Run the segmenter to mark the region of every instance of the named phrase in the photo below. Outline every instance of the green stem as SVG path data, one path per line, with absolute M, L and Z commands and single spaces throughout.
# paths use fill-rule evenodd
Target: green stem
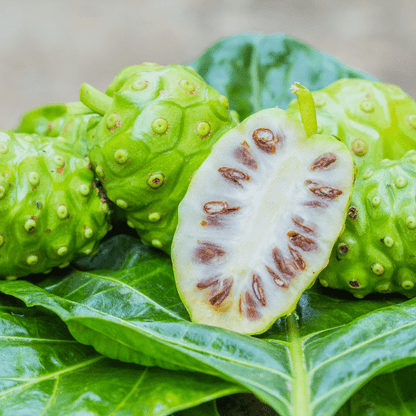
M 101 115 L 104 115 L 110 107 L 112 103 L 112 98 L 106 95 L 100 91 L 88 84 L 84 83 L 81 87 L 80 96 L 80 101 L 85 105 L 95 112 Z
M 290 345 L 289 350 L 293 368 L 294 379 L 292 388 L 293 406 L 293 414 L 297 416 L 310 416 L 310 401 L 308 383 L 308 377 L 305 365 L 302 345 L 296 320 L 295 313 L 293 313 L 287 317 L 288 331 L 288 336 Z
M 291 86 L 290 90 L 297 96 L 301 118 L 302 124 L 303 124 L 308 138 L 317 133 L 317 121 L 315 105 L 313 99 L 312 94 L 307 88 L 296 82 Z

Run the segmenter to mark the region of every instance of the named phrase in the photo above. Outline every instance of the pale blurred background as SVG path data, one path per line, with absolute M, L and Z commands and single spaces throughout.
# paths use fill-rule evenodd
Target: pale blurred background
M 229 0 L 117 0 L 68 1 L 52 0 L 0 0 L 0 130 L 14 127 L 23 112 L 32 107 L 51 102 L 78 101 L 79 86 L 86 81 L 103 91 L 122 67 L 147 61 L 163 64 L 177 63 L 186 64 L 196 58 L 216 40 L 239 32 L 254 31 L 266 33 L 283 32 L 337 57 L 348 65 L 367 71 L 383 81 L 397 84 L 416 99 L 416 0 L 283 0 L 279 1 Z

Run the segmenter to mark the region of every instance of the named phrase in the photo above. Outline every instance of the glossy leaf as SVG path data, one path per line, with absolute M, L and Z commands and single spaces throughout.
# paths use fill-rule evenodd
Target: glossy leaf
M 204 79 L 209 84 L 229 99 L 231 108 L 237 111 L 242 119 L 262 109 L 278 106 L 283 109 L 287 108 L 290 101 L 295 98 L 288 88 L 297 81 L 312 91 L 322 89 L 340 78 L 362 78 L 372 80 L 377 80 L 370 75 L 348 67 L 335 58 L 291 37 L 279 33 L 267 35 L 259 33 L 246 33 L 222 39 L 214 44 L 191 64 Z
M 416 396 L 414 392 L 414 383 L 416 379 L 416 366 L 413 365 L 390 374 L 378 376 L 354 395 L 340 410 L 336 416 L 378 415 L 376 416 L 395 416 L 412 415 L 416 414 Z
M 81 344 L 73 339 L 64 323 L 57 317 L 35 308 L 27 308 L 15 299 L 8 298 L 0 294 L 0 415 L 5 416 L 34 416 L 111 415 L 136 416 L 149 415 L 168 415 L 178 410 L 200 405 L 201 415 L 215 416 L 215 403 L 200 404 L 222 396 L 243 390 L 239 387 L 211 376 L 181 371 L 174 372 L 155 367 L 145 367 L 119 362 L 97 354 L 93 348 Z
M 282 319 L 260 338 L 243 336 L 233 332 L 191 323 L 176 292 L 169 258 L 160 256 L 157 252 L 137 243 L 135 239 L 125 236 L 117 236 L 103 244 L 98 255 L 125 265 L 120 270 L 96 270 L 74 271 L 63 280 L 47 279 L 42 288 L 23 281 L 0 282 L 0 290 L 21 299 L 28 305 L 40 305 L 56 313 L 65 321 L 74 337 L 83 343 L 91 344 L 100 352 L 111 357 L 143 364 L 155 364 L 169 368 L 180 368 L 219 376 L 242 385 L 271 406 L 282 416 L 331 415 L 363 385 L 376 375 L 402 368 L 416 362 L 416 300 L 400 303 L 401 299 L 391 298 L 390 305 L 380 300 L 357 301 L 331 297 L 312 289 L 303 295 L 296 314 L 292 314 L 288 319 Z

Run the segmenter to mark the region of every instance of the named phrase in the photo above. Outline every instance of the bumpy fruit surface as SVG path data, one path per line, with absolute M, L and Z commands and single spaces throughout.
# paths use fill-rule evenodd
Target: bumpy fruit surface
M 393 160 L 400 159 L 408 151 L 416 148 L 416 104 L 413 99 L 397 86 L 389 84 L 373 82 L 359 79 L 342 79 L 321 90 L 312 93 L 317 108 L 318 132 L 334 135 L 347 145 L 353 155 L 359 173 L 372 166 L 376 167 L 385 158 Z M 297 100 L 290 103 L 289 112 L 299 117 Z
M 203 79 L 191 68 L 178 65 L 160 66 L 152 63 L 124 68 L 103 95 L 85 83 L 81 90 L 81 101 L 95 111 L 104 114 L 89 145 L 89 157 L 97 176 L 105 188 L 108 198 L 121 208 L 127 211 L 128 224 L 137 230 L 144 243 L 152 245 L 169 253 L 172 239 L 177 223 L 177 207 L 188 187 L 191 177 L 208 155 L 213 145 L 221 135 L 235 124 L 231 117 L 227 99 L 205 83 Z
M 413 298 L 416 294 L 416 179 L 416 151 L 410 151 L 399 161 L 384 161 L 378 169 L 367 171 L 357 180 L 348 213 L 345 230 L 334 246 L 329 265 L 320 275 L 320 281 L 323 286 L 339 289 L 346 289 L 359 299 L 371 293 L 388 293 L 397 292 Z
M 80 102 L 66 104 L 60 103 L 55 103 L 32 109 L 25 113 L 20 120 L 18 125 L 14 132 L 32 134 L 54 138 L 61 137 L 65 138 L 69 146 L 80 156 L 86 156 L 88 152 L 87 147 L 87 138 L 95 133 L 95 128 L 101 117 Z
M 0 132 L 0 278 L 13 279 L 35 273 L 48 272 L 55 266 L 65 267 L 75 258 L 93 253 L 109 228 L 109 216 L 108 205 L 96 187 L 93 173 L 87 166 L 86 160 L 75 154 L 62 137 L 52 141 L 42 136 Z
M 352 190 L 354 167 L 352 158 L 346 146 L 331 136 L 313 134 L 308 137 L 301 123 L 281 109 L 267 109 L 251 116 L 222 136 L 194 176 L 187 193 L 179 206 L 179 221 L 172 248 L 172 258 L 178 291 L 194 322 L 217 326 L 243 333 L 252 334 L 264 332 L 278 317 L 291 313 L 303 291 L 314 282 L 319 272 L 328 262 L 332 246 L 342 230 Z

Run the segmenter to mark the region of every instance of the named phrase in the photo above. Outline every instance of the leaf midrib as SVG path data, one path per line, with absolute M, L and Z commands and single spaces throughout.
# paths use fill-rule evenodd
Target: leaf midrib
M 304 352 L 302 343 L 296 318 L 294 312 L 287 318 L 289 345 L 289 350 L 294 373 L 292 391 L 292 398 L 293 414 L 297 416 L 310 416 L 310 402 L 309 381 L 304 358 Z

